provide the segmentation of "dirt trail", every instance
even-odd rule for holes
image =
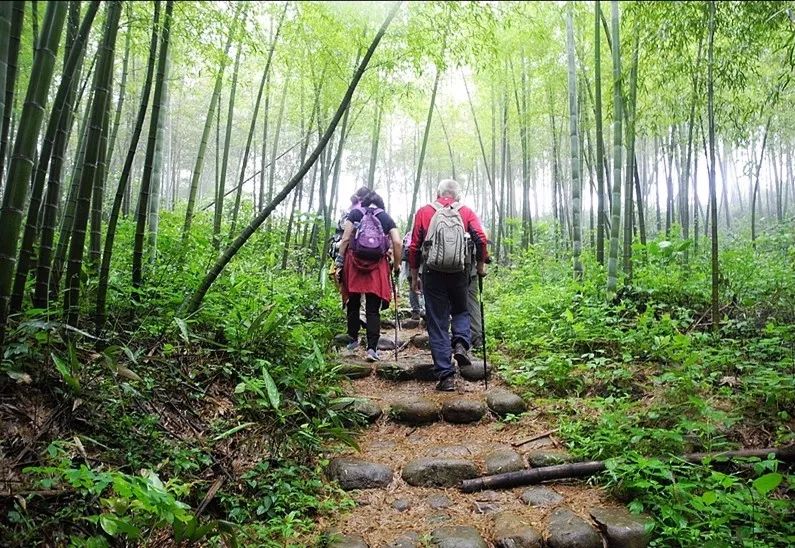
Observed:
[[[603,530],[589,512],[595,508],[625,511],[601,489],[581,481],[559,482],[548,486],[518,487],[513,489],[466,494],[460,492],[455,485],[443,486],[411,485],[406,481],[405,470],[424,457],[439,461],[441,467],[451,459],[474,464],[479,476],[498,464],[494,452],[514,458],[513,469],[525,468],[549,459],[568,458],[554,434],[538,437],[558,426],[538,417],[531,404],[519,418],[504,422],[486,405],[487,397],[483,381],[471,382],[457,377],[455,393],[436,392],[433,380],[386,380],[378,370],[394,363],[394,352],[382,351],[382,362],[372,365],[372,374],[348,381],[348,394],[370,400],[384,413],[358,436],[359,449],[328,456],[332,458],[349,458],[388,467],[390,474],[375,488],[349,489],[357,507],[320,520],[319,529],[335,532],[330,547],[405,547],[426,545],[458,547],[499,546],[535,546],[532,533],[554,546],[602,547]],[[485,415],[479,420],[463,424],[453,424],[439,418],[428,424],[407,424],[399,421],[389,412],[394,403],[419,399],[430,401],[439,408],[461,400],[484,402]],[[430,352],[411,345],[399,353],[398,364],[431,364]],[[364,365],[363,354],[341,350],[340,363],[359,367]],[[525,532],[525,537],[514,537],[514,544],[507,543],[506,512],[515,532]],[[492,373],[487,392],[508,388],[502,380]],[[522,497],[530,489],[530,498],[541,496],[550,500],[540,505],[529,504]],[[406,340],[422,333],[418,330],[402,330],[399,338]],[[575,520],[571,530],[560,523],[560,515]],[[645,538],[636,538],[635,546],[645,546]],[[343,471],[342,477],[349,472],[355,476],[357,468]],[[570,509],[581,521],[564,512]]]

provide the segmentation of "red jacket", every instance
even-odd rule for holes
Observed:
[[[419,209],[415,215],[411,240],[408,251],[408,260],[411,268],[418,268],[420,263],[422,246],[432,218],[436,210],[430,203]],[[487,236],[475,212],[466,206],[462,206],[459,211],[463,221],[465,229],[470,235],[475,245],[477,261],[486,261],[488,257],[487,244]],[[437,197],[436,201],[445,206],[455,202],[451,197]]]

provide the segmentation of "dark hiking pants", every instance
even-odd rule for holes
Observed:
[[[365,310],[366,324],[367,348],[376,350],[380,336],[380,317],[381,299],[378,295],[370,293],[365,293]],[[350,293],[346,309],[347,319],[347,330],[348,334],[352,339],[357,340],[360,327],[360,318],[359,314],[361,303],[361,293]]]
[[[445,273],[429,270],[423,274],[423,293],[425,298],[426,318],[429,340],[437,378],[442,379],[455,373],[451,361],[453,348],[459,342],[468,350],[470,346],[470,319],[467,307],[468,276],[466,272],[456,273]]]

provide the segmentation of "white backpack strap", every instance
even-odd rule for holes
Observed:
[[[459,211],[463,206],[463,204],[459,202],[453,202],[450,207],[454,210],[457,211]]]
[[[444,207],[442,204],[437,201],[433,201],[435,202],[431,202],[430,205],[435,209],[433,210],[438,211]]]

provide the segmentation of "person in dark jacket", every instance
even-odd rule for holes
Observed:
[[[452,179],[446,179],[439,182],[435,204],[427,204],[416,212],[408,255],[412,278],[412,290],[423,293],[425,298],[426,320],[436,375],[439,380],[436,389],[442,391],[453,391],[455,387],[452,359],[456,360],[459,366],[470,364],[470,318],[467,306],[467,294],[469,286],[469,273],[466,268],[459,272],[439,272],[425,264],[422,280],[419,276],[421,252],[433,217],[439,207],[456,206],[463,222],[464,227],[475,247],[475,271],[478,276],[486,276],[486,262],[488,258],[487,237],[475,212],[466,206],[460,206],[460,185]]]
[[[341,290],[346,309],[348,335],[354,341],[347,346],[350,351],[360,348],[358,335],[360,327],[359,310],[363,294],[365,301],[365,309],[367,342],[366,357],[367,361],[379,361],[377,347],[380,336],[380,310],[388,307],[392,297],[392,287],[390,279],[390,269],[388,252],[376,259],[363,259],[352,252],[351,245],[355,235],[356,227],[362,220],[368,207],[372,209],[390,243],[391,256],[398,259],[392,261],[392,268],[395,274],[399,273],[402,250],[402,242],[394,221],[384,209],[384,202],[377,193],[371,192],[361,201],[361,207],[352,209],[349,213],[345,222],[339,251],[343,259],[341,282]]]

